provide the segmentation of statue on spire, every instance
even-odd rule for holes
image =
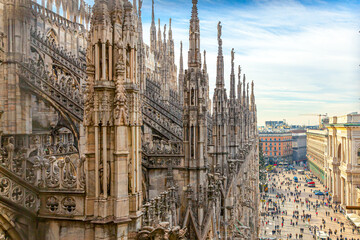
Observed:
[[[231,53],[231,60],[232,66],[234,63],[234,57],[235,51],[234,53],[234,48],[232,48]]]
[[[164,42],[166,42],[166,23],[164,26],[164,33],[163,31],[164,38]]]
[[[219,21],[218,24],[217,28],[218,32],[218,40],[220,43],[221,39],[221,29],[222,31],[221,21]]]

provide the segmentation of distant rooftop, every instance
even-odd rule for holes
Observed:
[[[359,125],[360,125],[360,114],[357,113],[359,112],[354,112],[349,114],[341,116],[334,116],[329,118],[329,125],[332,125],[337,124],[335,125],[341,124],[339,125],[343,124],[348,125],[346,124],[354,125],[352,124]]]
[[[307,134],[312,134],[321,135],[325,136],[328,135],[328,130],[326,129],[321,129],[323,130],[319,129],[308,129],[307,132]]]

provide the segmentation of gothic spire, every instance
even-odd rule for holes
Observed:
[[[158,20],[158,48],[157,48],[159,52],[161,52],[162,46],[162,41],[161,30],[160,21],[160,17]]]
[[[155,21],[154,6],[154,0],[152,0],[152,21],[151,26],[153,26],[154,25],[155,27]]]
[[[156,51],[156,29],[155,22],[154,5],[154,0],[152,0],[152,19],[150,31],[150,47],[151,51]]]
[[[172,20],[170,17],[169,21],[169,25],[168,36],[168,40],[172,40],[172,30],[171,26]]]
[[[179,68],[180,66],[179,73],[182,74],[183,72],[183,55],[182,50],[183,48],[182,44],[182,40],[180,43],[180,59]]]
[[[207,73],[207,69],[206,56],[206,50],[204,50],[204,63],[203,67],[205,74]]]
[[[243,92],[242,99],[243,97],[242,102],[242,103],[245,107],[246,101],[245,102],[246,99],[246,92],[245,94],[246,88],[245,87],[246,81],[246,77],[244,73],[243,78]]]
[[[188,62],[188,66],[191,67],[197,68],[201,68],[201,64],[200,43],[200,31],[198,13],[197,4],[197,0],[192,0],[193,5],[192,10],[192,14],[190,22],[189,37],[189,43]]]
[[[172,26],[172,20],[170,17],[169,22],[168,39],[168,48],[170,59],[171,64],[175,64],[175,57],[174,42],[173,38],[171,24]]]
[[[183,60],[182,47],[183,49],[182,42],[181,40],[180,45],[180,59],[179,68],[178,85],[179,95],[180,101],[182,104],[184,100],[183,97],[183,93],[184,77]]]
[[[224,86],[224,63],[222,49],[221,28],[222,30],[221,22],[219,21],[217,26],[218,32],[218,47],[217,66],[217,71],[216,84],[216,88],[223,88]]]
[[[106,26],[106,25],[110,24],[110,15],[107,4],[107,1],[103,0],[96,0],[94,4],[93,9],[92,19],[91,21],[92,25],[102,25]]]
[[[136,0],[133,0],[133,10],[136,15],[137,13],[137,5]]]
[[[249,107],[249,81],[247,84],[247,93],[246,98],[247,104],[246,102],[248,109]]]
[[[255,109],[255,102],[254,87],[254,81],[252,81],[251,88],[251,106],[253,112]]]
[[[238,69],[238,77],[237,92],[237,97],[239,102],[241,102],[241,68],[239,64]]]
[[[234,57],[235,51],[234,53],[234,48],[232,48],[231,53],[231,67],[230,84],[230,98],[231,100],[235,100],[236,96],[235,95],[235,81],[234,64]]]

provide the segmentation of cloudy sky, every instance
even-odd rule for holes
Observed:
[[[259,125],[263,125],[266,120],[285,120],[291,124],[318,124],[318,116],[301,116],[301,114],[318,114],[341,115],[360,110],[360,1],[354,0],[306,0],[302,1],[290,0],[199,0],[198,4],[201,33],[201,48],[207,50],[207,59],[210,82],[211,96],[215,87],[216,75],[217,36],[217,24],[220,20],[223,26],[222,33],[225,61],[225,76],[227,89],[229,89],[230,75],[230,49],[235,48],[235,65],[240,65],[248,80],[254,80]],[[175,42],[177,63],[178,65],[180,40],[184,45],[184,62],[187,63],[188,36],[189,21],[191,14],[191,0],[155,0],[155,17],[161,19],[161,26],[168,23],[168,19],[172,17],[172,26]],[[151,0],[144,0],[142,13],[143,17],[144,41],[149,44],[150,35],[149,31],[151,20]]]

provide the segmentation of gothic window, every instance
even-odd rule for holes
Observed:
[[[342,151],[341,144],[339,144],[338,149],[338,153],[337,151],[338,156],[338,160],[340,163],[343,159],[342,158]]]
[[[191,140],[190,138],[191,146],[191,157],[194,157],[194,126],[191,126]]]
[[[357,153],[357,164],[360,165],[360,148],[359,146]]]
[[[49,41],[53,43],[57,43],[56,44],[58,43],[57,39],[57,35],[55,31],[53,30],[55,29],[50,29],[47,34],[46,36]]]
[[[195,95],[194,97],[195,93],[193,87],[191,90],[191,104],[193,107],[195,100]]]
[[[109,76],[109,63],[110,65],[109,57],[109,53],[110,55],[109,50],[109,42],[107,42],[106,47],[106,76],[107,80],[110,80],[111,76]]]
[[[131,61],[130,56],[131,58],[130,53],[131,49],[129,46],[126,51],[126,78],[129,79],[130,79],[130,65],[131,67],[130,63]]]
[[[99,54],[98,55],[99,67],[98,71],[99,73],[98,75],[99,79],[102,79],[102,63],[103,65],[102,59],[103,61],[102,56],[102,45],[100,41],[98,43]]]

